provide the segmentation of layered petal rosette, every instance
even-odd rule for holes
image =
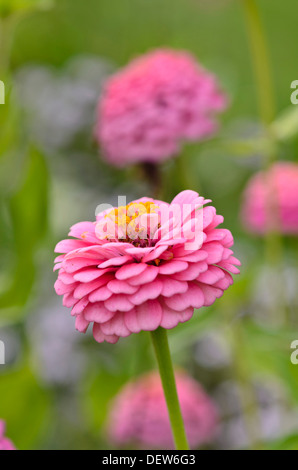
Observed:
[[[220,88],[216,77],[201,66],[192,55],[184,51],[178,51],[167,49],[158,49],[136,59],[108,80],[98,106],[98,116],[95,133],[96,138],[103,148],[103,154],[109,163],[120,167],[128,164],[142,162],[158,163],[178,154],[183,141],[202,140],[214,134],[218,128],[216,116],[227,107],[227,98]]]
[[[6,437],[5,436],[5,428],[6,430],[5,422],[2,420],[0,420],[0,451],[9,451],[16,450],[15,447],[11,441],[11,440]]]
[[[277,230],[286,235],[298,235],[298,164],[290,162],[278,162],[273,165],[269,171],[262,171],[255,174],[249,181],[245,189],[241,215],[243,224],[248,231],[262,235],[272,229]]]
[[[141,448],[157,448],[173,449],[174,445],[166,403],[160,378],[158,373],[153,372],[140,377],[136,380],[125,385],[113,401],[108,418],[108,434],[112,442],[119,446],[136,445]],[[199,383],[185,373],[180,371],[175,374],[178,394],[187,436],[191,448],[196,448],[211,441],[217,432],[218,418],[218,413],[214,404],[205,392]]]
[[[93,326],[93,336],[99,342],[116,343],[120,337],[126,337],[141,330],[152,331],[160,327],[170,329],[191,319],[195,310],[213,304],[233,282],[231,274],[239,274],[239,262],[232,254],[233,239],[231,231],[217,227],[223,222],[223,216],[217,215],[214,207],[204,205],[209,202],[192,191],[184,191],[174,198],[171,204],[151,199],[144,198],[122,207],[108,209],[98,214],[96,222],[82,222],[72,227],[69,234],[72,238],[59,242],[54,251],[62,254],[56,258],[55,270],[58,270],[58,279],[55,284],[55,289],[58,295],[63,295],[63,305],[72,309],[72,314],[76,319],[76,328],[83,333],[92,322]]]

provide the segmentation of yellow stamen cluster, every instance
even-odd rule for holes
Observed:
[[[142,202],[140,203],[131,203],[126,206],[121,206],[111,211],[105,216],[111,219],[115,224],[124,229],[129,225],[131,229],[132,228],[137,232],[140,230],[138,225],[139,221],[139,217],[145,214],[149,214],[156,213],[158,206],[151,202]]]

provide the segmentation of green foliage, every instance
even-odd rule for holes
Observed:
[[[126,383],[129,378],[129,375],[123,373],[119,375],[112,374],[108,371],[101,371],[100,373],[96,374],[90,382],[85,395],[85,399],[83,403],[89,429],[92,429],[96,435],[101,428],[104,435],[104,427],[106,424],[108,415],[112,401],[118,390]]]
[[[11,242],[10,251],[13,255],[14,262],[14,266],[8,288],[0,294],[0,309],[5,309],[0,315],[2,317],[21,314],[18,309],[12,313],[6,313],[6,309],[13,307],[23,307],[29,297],[34,280],[36,251],[47,227],[48,173],[43,155],[35,148],[29,148],[23,180],[20,185],[7,201],[7,209],[11,234]]]
[[[49,8],[53,4],[52,0],[0,0],[0,17],[4,18],[12,14],[22,12],[29,11],[36,8]]]
[[[270,445],[268,446],[267,450],[298,450],[298,436],[297,434],[293,434],[284,438],[277,440]]]
[[[49,411],[50,403],[48,394],[41,388],[28,365],[25,363],[15,369],[8,372],[0,373],[0,416],[8,422],[8,430],[16,445],[20,449],[33,449],[46,430],[45,425],[50,423],[50,419]]]
[[[272,127],[272,131],[278,140],[283,141],[287,141],[297,136],[298,132],[298,105],[291,105],[282,112],[273,123],[271,127]]]

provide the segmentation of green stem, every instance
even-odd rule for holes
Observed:
[[[142,168],[144,173],[145,179],[147,179],[149,183],[152,193],[153,197],[156,199],[162,199],[162,189],[163,191],[162,176],[160,167],[158,164],[150,162],[145,162],[142,164]]]
[[[275,116],[275,107],[273,85],[271,78],[271,74],[269,56],[261,19],[259,13],[255,0],[242,0],[247,26],[257,90],[260,118],[265,129],[266,135],[269,142],[268,153],[264,159],[264,170],[269,172],[272,165],[276,158],[276,146],[275,137],[271,130],[270,126]],[[258,404],[252,382],[250,379],[251,374],[242,360],[242,351],[244,338],[242,338],[242,324],[237,325],[233,324],[231,332],[231,338],[234,360],[233,367],[237,382],[240,386],[243,414],[246,426],[247,432],[250,438],[253,448],[258,449],[264,448],[261,435],[258,431],[259,425],[259,419]],[[278,216],[275,192],[270,178],[268,180],[269,192],[269,196],[265,202],[267,219],[268,219],[265,241],[265,255],[270,266],[275,266],[277,270],[281,262],[282,250],[282,241],[277,229],[278,227]],[[229,305],[229,316],[233,310],[236,315],[236,310],[234,306]]]
[[[273,88],[273,84],[271,78],[271,73],[269,57],[267,46],[262,24],[257,5],[255,0],[243,0],[244,9],[248,27],[248,32],[250,40],[251,51],[256,79],[258,98],[259,102],[260,116],[264,124],[270,125],[275,116],[275,108]]]
[[[278,205],[275,184],[271,177],[271,168],[277,158],[277,145],[275,136],[272,130],[271,124],[275,117],[275,110],[274,89],[272,78],[269,55],[265,35],[257,4],[255,0],[243,0],[243,4],[246,18],[251,49],[252,60],[255,74],[260,116],[270,143],[263,167],[266,172],[268,181],[266,183],[268,190],[268,194],[265,202],[266,208],[266,218],[265,255],[268,265],[273,269],[280,269],[282,265],[283,253],[283,243],[280,231],[280,225]],[[278,320],[284,315],[284,320],[287,321],[287,314],[284,305],[284,290],[281,286],[277,286],[278,292],[275,294],[278,300],[274,314]]]
[[[171,358],[166,330],[162,328],[159,328],[152,332],[151,335],[155,351],[164,392],[168,410],[175,445],[177,450],[189,450],[189,449],[182,416],[177,392],[173,367]]]
[[[201,192],[202,190],[198,174],[198,171],[196,172],[189,171],[190,162],[192,155],[189,154],[187,146],[185,147],[183,153],[178,156],[175,162],[177,171],[176,176],[180,185],[179,190],[191,189],[196,191]]]
[[[12,16],[7,17],[3,18],[0,17],[0,74],[2,77],[7,74],[10,67],[10,61],[12,42],[14,30],[16,22],[16,17]]]

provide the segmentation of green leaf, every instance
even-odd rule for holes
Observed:
[[[38,242],[44,234],[46,229],[47,215],[48,176],[47,167],[43,155],[35,148],[31,148],[29,155],[29,162],[27,174],[22,186],[14,195],[11,199],[10,204],[10,209],[14,230],[16,249],[21,256],[27,256],[28,252],[32,252]]]
[[[0,0],[0,17],[6,17],[10,15],[18,12],[27,11],[36,8],[48,8],[52,6],[53,2],[52,0]]]
[[[271,127],[274,135],[277,139],[281,141],[285,141],[289,140],[294,137],[298,135],[298,106],[292,105],[286,109],[273,123]]]
[[[173,355],[180,356],[184,350],[188,350],[189,346],[193,344],[207,331],[213,328],[217,324],[218,320],[218,312],[216,308],[208,307],[210,308],[205,308],[195,311],[193,318],[187,322],[179,325],[175,328],[169,332],[169,342],[171,351]]]
[[[293,434],[291,435],[286,437],[282,439],[274,441],[273,443],[268,444],[268,450],[298,450],[298,434]]]
[[[266,155],[274,150],[275,146],[270,140],[265,137],[256,137],[252,139],[235,139],[227,140],[222,142],[222,149],[226,152],[232,155],[240,157],[247,157],[255,155]]]
[[[9,286],[0,296],[0,308],[5,309],[17,306],[19,307],[24,305],[28,298],[34,281],[35,267],[35,259],[36,251],[41,240],[45,233],[47,224],[48,174],[44,158],[40,152],[32,147],[28,156],[28,165],[26,174],[21,186],[15,193],[7,203],[7,207],[9,214],[12,232],[11,237],[11,250],[14,254],[15,266],[12,279]],[[6,315],[1,311],[0,316]]]
[[[49,396],[39,385],[26,364],[19,369],[10,372],[0,374],[0,417],[6,421],[7,425],[7,434],[14,442],[18,449],[23,450],[28,450],[38,446],[38,442],[40,441],[42,432],[47,430],[46,422],[49,418]]]
[[[129,376],[124,374],[118,375],[113,375],[102,370],[93,380],[88,390],[87,388],[83,405],[85,409],[86,416],[88,421],[88,427],[92,429],[97,434],[98,430],[104,427],[111,402],[117,392],[128,380]]]
[[[15,101],[15,98],[11,92],[11,87],[10,83],[6,82],[6,103],[4,106],[0,106],[0,193],[2,197],[9,195],[17,184],[19,184],[19,180],[22,175],[22,168],[25,156],[22,131],[21,130],[21,113]]]
[[[281,380],[288,392],[290,397],[294,402],[298,402],[298,365],[292,364],[291,359],[291,355],[292,351],[291,346],[292,341],[297,338],[295,331],[286,329],[268,329],[258,326],[251,322],[247,321],[241,330],[242,334],[243,343],[241,351],[241,358],[247,369],[256,374],[269,374],[277,377]]]

